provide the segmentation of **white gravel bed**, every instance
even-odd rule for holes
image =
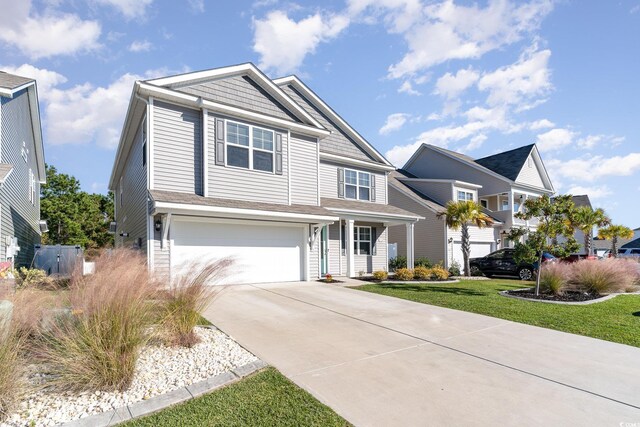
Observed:
[[[124,392],[91,392],[75,393],[58,391],[51,387],[44,390],[33,391],[24,396],[19,406],[19,410],[7,419],[0,427],[35,426],[53,426],[127,405],[198,382],[257,360],[255,356],[247,351],[226,335],[218,330],[206,328],[196,328],[196,332],[202,341],[190,349],[157,345],[150,345],[142,349],[136,368],[135,375],[130,388]],[[34,374],[27,379],[35,387],[41,380],[41,376]]]

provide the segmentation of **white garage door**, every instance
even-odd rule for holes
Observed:
[[[470,242],[470,258],[482,257],[492,252],[492,242]],[[464,266],[461,242],[456,240],[453,244],[453,259],[458,262],[462,271]]]
[[[299,226],[279,225],[267,225],[249,222],[244,223],[226,223],[176,220],[172,225],[171,234],[173,245],[171,252],[172,272],[179,273],[181,267],[195,261],[203,261],[231,257],[235,260],[227,278],[218,284],[263,283],[285,281],[298,281],[303,279],[303,228]]]

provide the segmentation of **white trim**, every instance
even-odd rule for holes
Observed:
[[[296,89],[300,91],[318,108],[326,115],[335,120],[340,127],[363,148],[370,154],[378,158],[378,160],[386,165],[391,166],[391,163],[381,154],[339,115],[307,86],[295,76],[289,76],[273,80],[274,83],[279,86],[289,84],[293,85]]]
[[[202,159],[203,163],[202,168],[202,174],[203,196],[208,198],[208,140],[209,136],[208,127],[209,114],[207,109],[203,107],[202,112]]]
[[[372,256],[373,249],[372,234],[372,226],[358,226],[354,225],[354,232],[357,236],[357,240],[354,236],[354,246],[350,249],[354,251],[354,255],[359,255]],[[360,254],[359,242],[369,242],[369,254]],[[359,230],[365,228],[369,229],[369,240],[360,240],[360,235]]]
[[[14,94],[30,86],[35,85],[36,82],[37,81],[33,80],[11,89],[3,87],[0,87],[0,96],[3,96],[12,99]]]
[[[316,141],[316,164],[317,172],[316,176],[317,180],[316,188],[317,194],[317,205],[320,206],[321,204],[321,194],[320,181],[321,183],[320,174],[320,151],[319,146],[320,146],[319,142]]]
[[[154,265],[154,244],[153,244],[155,236],[154,219],[153,215],[147,215],[148,220],[147,223],[147,248],[148,270],[153,271],[155,266]]]
[[[321,152],[319,157],[323,160],[362,167],[367,168],[372,170],[393,171],[395,170],[395,167],[370,162],[351,158],[333,154]]]
[[[343,275],[342,256],[342,220],[341,218],[338,222],[339,234],[339,239],[338,246],[339,250],[338,254],[339,264],[339,275]]]
[[[417,216],[411,216],[402,214],[382,213],[373,212],[347,209],[330,207],[324,207],[333,212],[339,213],[354,214],[362,216],[372,217],[377,218],[392,218],[405,219],[413,221],[424,219],[424,217],[416,215]],[[381,220],[380,222],[385,222]]]
[[[298,118],[314,126],[323,129],[322,125],[286,94],[283,90],[251,63],[246,63],[238,65],[207,70],[156,79],[152,80],[148,80],[148,83],[159,86],[182,87],[216,79],[219,79],[235,75],[241,75],[246,74],[253,78],[262,87]]]
[[[330,135],[329,131],[323,128],[304,124],[275,117],[212,101],[203,99],[197,96],[185,94],[169,89],[154,86],[141,82],[136,82],[139,86],[138,90],[140,94],[150,96],[154,95],[160,98],[164,99],[199,109],[204,107],[224,114],[273,125],[282,128],[288,128],[295,129],[303,134],[311,135],[319,137],[325,137]]]
[[[340,218],[333,216],[329,216],[310,214],[302,214],[287,212],[278,212],[259,210],[222,207],[196,205],[166,202],[155,202],[153,214],[160,213],[194,212],[197,216],[198,213],[221,214],[237,215],[239,217],[259,217],[267,219],[273,218],[282,220],[287,219],[294,221],[305,222],[305,221],[314,222],[334,222]]]
[[[489,200],[486,198],[479,198],[478,203],[484,208],[490,210],[489,207]],[[482,206],[482,202],[484,201],[486,202],[486,206]]]
[[[276,132],[274,130],[252,125],[252,124],[241,122],[231,119],[224,119],[225,133],[224,143],[225,149],[224,158],[226,167],[236,168],[260,172],[264,172],[275,175]],[[248,168],[228,164],[228,147],[230,146],[248,149]],[[246,126],[248,129],[248,145],[246,146],[228,141],[229,133],[228,127],[230,123],[241,126]],[[254,147],[254,131],[256,128],[262,131],[266,131],[272,133],[272,150],[268,150]],[[253,156],[254,151],[271,153],[272,157],[272,166],[271,171],[259,169],[255,169],[253,163],[254,163]]]
[[[346,275],[349,277],[355,277],[355,255],[353,252],[353,248],[354,242],[353,238],[354,228],[354,219],[347,219],[345,226],[345,252],[347,260],[347,270]]]
[[[292,203],[291,179],[291,158],[290,154],[291,150],[290,151],[291,141],[291,133],[288,129],[287,134],[287,186],[288,192],[287,196],[288,204],[291,205]],[[284,166],[284,160],[283,162],[283,168]]]
[[[154,98],[150,96],[147,105],[147,115],[146,119],[147,133],[147,157],[148,179],[149,177],[148,187],[150,190],[154,189],[154,164],[153,157],[154,153],[153,144],[154,140],[153,135],[154,116],[153,112],[154,108]]]
[[[388,205],[389,204],[388,187],[389,183],[388,182],[388,173],[386,173],[384,174],[385,182],[384,184],[385,188],[385,199],[384,203]]]
[[[302,233],[303,251],[302,255],[303,259],[303,274],[302,281],[310,281],[310,267],[309,269],[310,253],[308,230],[306,227],[302,227]]]
[[[399,177],[398,180],[402,182],[414,182],[437,183],[451,183],[456,186],[467,187],[473,189],[479,189],[483,187],[482,185],[470,183],[469,182],[461,181],[453,179],[437,179],[417,178]]]

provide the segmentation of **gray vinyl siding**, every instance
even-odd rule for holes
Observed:
[[[442,261],[444,263],[446,253],[445,240],[445,230],[444,221],[437,218],[435,213],[401,192],[392,187],[389,187],[389,201],[391,205],[416,213],[426,218],[417,222],[414,226],[414,253],[416,258],[421,257],[429,258],[434,263]],[[406,256],[406,225],[395,226],[389,227],[389,243],[397,243],[398,255],[402,256]]]
[[[170,227],[167,236],[167,240],[164,248],[161,247],[162,231],[154,231],[153,248],[153,260],[154,272],[161,277],[168,278],[170,277],[170,231]],[[161,220],[160,215],[153,219],[155,220]]]
[[[29,193],[29,168],[38,182],[37,166],[35,154],[35,142],[27,89],[15,94],[12,99],[0,97],[1,101],[1,162],[13,165],[13,170],[0,190],[0,208],[1,212],[0,225],[0,257],[6,262],[6,247],[5,240],[6,236],[17,237],[20,250],[17,254],[14,261],[16,266],[31,265],[34,253],[34,245],[40,242],[39,222],[40,216],[40,206],[39,202],[40,186],[36,181],[36,196],[35,203],[30,202]],[[23,141],[29,151],[26,163],[22,156]]]
[[[325,128],[331,131],[330,135],[320,141],[320,151],[322,152],[344,156],[367,161],[372,161],[372,158],[363,150],[341,129],[294,88],[289,85],[281,87],[290,97]]]
[[[368,226],[376,228],[377,237],[375,242],[376,248],[376,255],[358,255],[354,254],[354,263],[356,278],[362,272],[366,274],[369,274],[379,270],[388,270],[388,228],[380,223],[360,222],[356,221],[353,226]],[[342,273],[344,276],[347,272],[347,259],[346,255],[342,255]]]
[[[542,180],[540,172],[535,162],[530,155],[520,172],[516,179],[516,182],[533,186],[538,187],[542,189],[544,188],[544,184]]]
[[[202,195],[202,130],[201,126],[202,118],[202,111],[157,101],[154,104],[152,121],[153,125],[153,163],[154,189],[181,192]]]
[[[376,187],[376,198],[375,203],[383,204],[387,204],[386,195],[386,180],[385,173],[381,173],[356,167],[335,164],[320,161],[320,193],[321,197],[332,198],[338,198],[338,189],[337,168],[343,168],[367,172],[375,175]]]
[[[486,172],[475,168],[465,163],[430,149],[424,149],[421,154],[407,169],[408,172],[420,178],[441,179],[446,179],[457,180],[484,186],[477,191],[480,196],[486,194],[494,194],[511,191],[510,183],[493,176],[488,172]]]
[[[274,129],[274,131],[282,133],[282,144],[283,174],[281,175],[259,171],[216,165],[215,160],[215,116],[210,114],[207,121],[208,135],[207,147],[208,151],[208,193],[209,197],[223,198],[261,202],[288,204],[288,177],[289,159],[287,154],[289,142],[286,131]]]
[[[276,117],[292,121],[298,121],[293,115],[276,100],[247,76],[234,76],[210,82],[179,88],[177,90],[204,98],[205,99]]]
[[[142,242],[140,249],[146,253],[147,245],[148,194],[147,187],[147,166],[143,166],[143,145],[142,120],[135,134],[133,145],[125,162],[122,175],[122,184],[118,181],[115,197],[116,207],[115,206],[117,228],[115,239],[116,246],[132,247],[138,243],[139,238]],[[120,200],[120,185],[122,185],[122,204]],[[127,237],[120,236],[121,233],[128,233]]]
[[[313,142],[291,138],[289,149],[291,158],[290,160],[291,170],[291,204],[303,204],[318,205],[318,173],[317,142]]]
[[[452,182],[417,182],[407,182],[406,184],[424,194],[428,195],[429,197],[443,206],[457,196],[453,190]],[[474,192],[472,190],[464,189],[464,191]]]

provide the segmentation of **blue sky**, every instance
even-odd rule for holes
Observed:
[[[79,178],[87,191],[105,192],[132,84],[135,80],[252,61],[273,78],[295,73],[395,164],[401,166],[420,143],[427,142],[480,157],[537,141],[557,191],[562,193],[589,194],[594,205],[603,207],[615,221],[634,228],[640,226],[640,83],[640,0],[612,1],[491,1],[351,0],[314,2],[247,1],[71,0],[17,1],[0,0],[0,10],[13,18],[0,21],[0,69],[38,79],[47,162]]]

